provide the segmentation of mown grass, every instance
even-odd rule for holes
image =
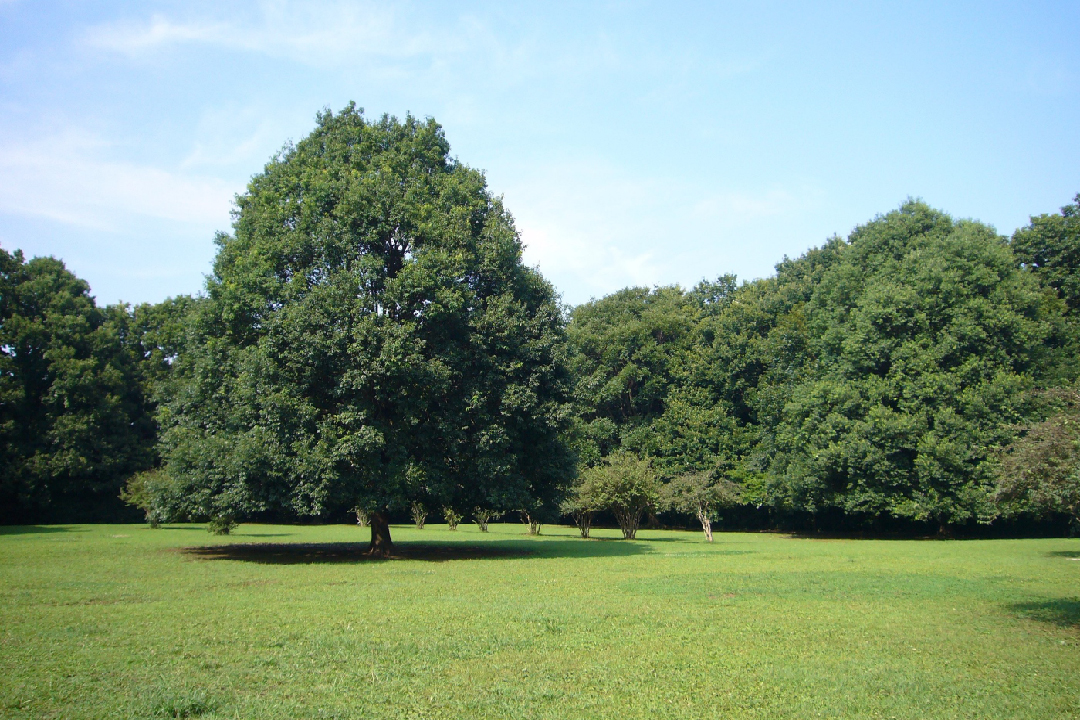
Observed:
[[[545,527],[543,537],[527,537],[521,525],[492,525],[493,531],[393,528],[403,558],[374,562],[359,555],[368,531],[348,526],[305,527],[242,525],[232,537],[211,537],[200,527],[83,526],[0,528],[0,716],[15,718],[381,718],[474,717],[497,718],[1062,718],[1080,715],[1080,540],[908,541],[811,540],[768,534],[720,534],[711,546],[695,533],[643,531],[638,542],[615,540],[616,531],[597,531],[604,539],[582,541],[569,528]]]

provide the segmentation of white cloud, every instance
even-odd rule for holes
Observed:
[[[159,15],[154,15],[148,24],[123,23],[110,25],[103,25],[92,28],[86,34],[87,43],[95,47],[130,54],[135,54],[149,49],[171,44],[178,44],[186,42],[217,42],[227,34],[228,28],[223,25],[199,25],[175,23]]]
[[[241,189],[220,179],[100,158],[107,145],[94,137],[77,131],[69,132],[25,142],[8,140],[0,144],[0,212],[44,217],[65,223],[104,230],[121,227],[126,216],[136,215],[226,229],[234,193]]]
[[[434,32],[405,27],[390,11],[375,5],[343,3],[305,3],[301,4],[264,4],[256,21],[199,22],[186,23],[155,14],[148,22],[126,22],[98,25],[88,30],[83,39],[89,46],[134,56],[181,44],[201,44],[286,58],[307,65],[336,65],[362,58],[379,57],[400,59],[474,49],[477,34],[485,32],[480,24],[470,20],[459,22],[454,32]]]
[[[628,170],[596,161],[578,161],[538,168],[528,180],[507,183],[506,202],[514,214],[525,246],[525,262],[537,267],[566,294],[566,300],[574,304],[630,285],[651,286],[678,282],[688,286],[705,277],[733,271],[748,277],[760,276],[780,255],[760,261],[756,256],[789,230],[805,213],[821,203],[824,193],[812,187],[772,187],[753,192],[731,192],[686,178],[635,179]]]
[[[249,175],[260,169],[275,152],[281,149],[288,134],[288,118],[254,106],[239,107],[231,105],[204,109],[196,125],[191,149],[181,162],[180,168],[186,172],[196,168],[214,169],[210,172],[220,172],[224,169],[235,169],[240,175]]]

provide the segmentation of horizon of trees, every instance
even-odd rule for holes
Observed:
[[[323,114],[313,135],[271,162],[242,198],[233,234],[218,236],[219,253],[205,295],[98,308],[86,284],[56,260],[0,251],[0,523],[130,520],[137,516],[119,497],[132,476],[153,479],[125,492],[156,504],[154,520],[331,519],[362,509],[375,525],[406,517],[415,503],[495,516],[520,509],[534,525],[571,515],[574,477],[599,478],[615,467],[649,467],[661,485],[687,477],[729,488],[736,514],[769,514],[771,524],[796,516],[817,529],[893,523],[948,529],[1008,517],[1077,516],[1077,435],[1073,400],[1080,369],[1080,218],[1075,204],[1038,217],[1009,237],[913,200],[793,259],[783,258],[769,278],[740,283],[728,274],[694,286],[630,287],[559,313],[556,294],[537,272],[523,266],[512,220],[473,170],[453,160],[435,122],[368,121],[351,108]],[[363,247],[332,240],[348,222],[387,242]],[[708,525],[716,515],[683,499],[680,511]],[[633,529],[650,505],[632,505]],[[1055,461],[1021,471],[1049,451]]]

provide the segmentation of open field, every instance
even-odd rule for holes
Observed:
[[[579,540],[572,529],[546,526],[540,538],[530,538],[516,525],[496,525],[484,536],[473,526],[392,529],[405,559],[362,560],[354,544],[366,542],[368,531],[348,526],[307,527],[243,525],[230,537],[211,537],[198,525],[155,530],[130,525],[0,528],[0,716],[14,718],[220,717],[261,718],[501,717],[946,718],[1080,718],[1080,540],[906,541],[809,540],[769,534],[720,534],[711,546],[694,533],[643,531],[641,541]],[[299,544],[274,548],[226,547],[243,543]]]

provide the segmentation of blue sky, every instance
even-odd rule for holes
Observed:
[[[731,271],[745,279],[770,275],[774,264],[918,196],[958,217],[976,217],[1008,235],[1032,214],[1055,211],[1080,191],[1080,3],[973,3],[609,3],[99,2],[0,1],[0,247],[61,258],[90,284],[100,303],[158,301],[169,295],[199,292],[213,256],[215,231],[229,231],[232,198],[282,145],[310,133],[317,110],[356,101],[371,116],[411,113],[439,120],[458,159],[486,172],[491,190],[504,196],[526,244],[526,255],[574,305],[628,285],[683,284]]]

